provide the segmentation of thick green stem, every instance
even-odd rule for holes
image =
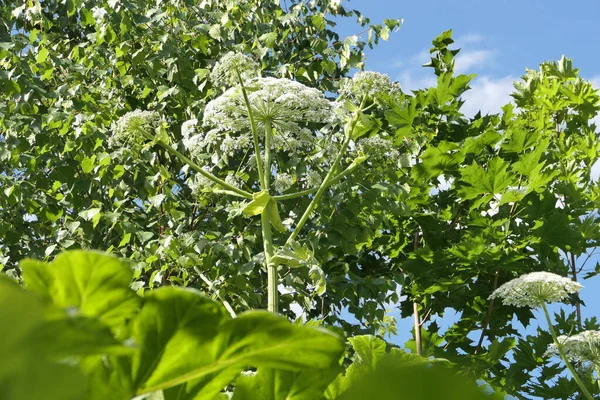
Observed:
[[[165,142],[159,141],[154,142],[175,156],[185,163],[186,163],[193,169],[201,175],[209,179],[227,190],[236,194],[243,198],[252,199],[252,194],[227,183],[223,180],[208,172],[203,169],[189,158]],[[144,131],[141,131],[144,136],[149,140],[154,141],[155,137]]]
[[[341,147],[331,167],[318,190],[299,221],[294,230],[287,239],[286,244],[287,245],[294,241],[299,234],[301,229],[307,221],[333,177],[340,162],[344,154],[345,153],[352,138],[360,117],[360,113],[364,107],[366,100],[366,95],[362,100],[359,108],[354,117],[349,129],[345,131],[345,137]]]
[[[259,137],[256,124],[250,102],[248,97],[247,92],[240,74],[239,75],[239,71],[236,70],[242,91],[250,122],[253,137],[253,141],[260,184],[263,189],[267,189],[268,185],[266,180],[265,182],[265,175],[263,171],[263,166],[259,143]],[[268,148],[265,142],[265,149]]]
[[[261,220],[265,261],[267,273],[268,311],[278,314],[278,286],[279,280],[277,270],[277,265],[274,265],[271,261],[274,252],[273,245],[272,231],[270,217],[266,207],[261,214]],[[265,135],[264,146],[265,157],[262,190],[269,190],[271,171],[271,146],[272,126],[270,122],[265,122]]]
[[[309,204],[293,231],[288,238],[285,245],[289,244],[295,240],[299,234],[302,228],[309,218],[329,184],[341,159],[347,148],[351,139],[350,135],[346,135],[339,152],[330,169],[312,200]]]
[[[560,356],[572,375],[574,379],[588,400],[595,400],[591,394],[582,381],[568,360],[565,353],[563,345],[559,341],[546,306],[543,302],[542,304],[542,308],[546,318],[549,328],[551,334],[554,342],[558,350]]]
[[[599,390],[600,392],[600,367],[596,367],[595,369],[596,375],[596,379]]]
[[[278,277],[277,266],[271,262],[273,255],[273,243],[271,225],[269,214],[266,212],[261,213],[261,219],[265,260],[267,270],[268,311],[278,314],[278,285],[279,281]]]
[[[265,121],[265,132],[264,151],[265,155],[264,170],[263,176],[264,182],[263,190],[269,190],[270,185],[271,169],[271,144],[272,130],[272,126],[270,121]]]

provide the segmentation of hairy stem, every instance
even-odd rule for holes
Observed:
[[[277,265],[274,265],[271,261],[274,253],[271,223],[270,216],[266,207],[261,214],[261,220],[265,261],[267,272],[268,311],[278,314],[278,285],[279,281],[277,269]],[[265,122],[265,138],[264,142],[265,152],[265,158],[262,189],[269,191],[271,171],[271,139],[273,132],[271,122]]]
[[[267,270],[267,285],[268,297],[267,310],[273,313],[278,313],[278,285],[279,281],[278,277],[277,266],[271,262],[273,255],[273,244],[271,224],[269,215],[266,211],[261,214],[261,220],[265,258],[265,262]]]
[[[560,356],[572,375],[574,379],[582,391],[585,396],[588,400],[593,400],[593,397],[580,378],[567,358],[563,346],[559,341],[546,306],[543,302],[542,304],[542,308],[548,324],[549,329]]]
[[[253,199],[252,194],[229,184],[223,180],[208,172],[203,169],[189,158],[165,142],[159,141],[154,142],[163,148],[173,155],[177,157],[182,161],[187,164],[198,173],[203,176],[221,186],[228,191],[234,193],[242,198]],[[141,131],[144,137],[145,137],[149,140],[154,141],[155,137],[145,131]]]

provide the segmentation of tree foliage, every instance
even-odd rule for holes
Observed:
[[[149,110],[163,118],[155,136],[168,135],[174,148],[185,154],[183,122],[203,117],[206,105],[224,90],[208,78],[217,60],[230,51],[250,55],[266,77],[287,78],[348,100],[353,111],[358,100],[344,91],[343,78],[354,68],[364,68],[364,49],[387,37],[400,22],[392,19],[375,26],[358,12],[332,2],[214,1],[147,2],[143,1],[91,0],[0,2],[0,263],[7,274],[39,286],[38,295],[60,307],[71,303],[84,275],[74,269],[49,273],[32,261],[16,267],[22,258],[52,259],[64,249],[103,249],[129,261],[133,276],[108,273],[110,281],[121,286],[111,294],[121,306],[89,311],[112,330],[139,299],[121,285],[130,278],[137,293],[147,292],[148,308],[179,307],[163,297],[187,295],[161,286],[195,287],[229,305],[237,313],[267,306],[262,232],[258,218],[248,217],[274,205],[268,196],[254,198],[250,206],[209,188],[193,192],[186,183],[197,174],[179,158],[157,145],[110,147],[113,124],[128,111]],[[425,356],[445,359],[463,374],[485,381],[498,393],[570,399],[575,387],[558,366],[542,357],[551,339],[547,332],[526,336],[512,325],[513,319],[528,327],[534,317],[531,311],[502,305],[487,298],[501,283],[531,271],[548,271],[580,280],[582,267],[600,240],[598,209],[600,190],[591,173],[600,151],[593,119],[600,109],[600,95],[567,58],[541,64],[539,70],[529,70],[515,86],[514,100],[497,115],[462,115],[462,97],[474,75],[455,74],[451,30],[433,39],[429,66],[437,79],[437,86],[408,93],[381,93],[367,98],[350,151],[339,164],[353,171],[324,190],[319,206],[296,235],[297,243],[286,247],[282,237],[274,236],[274,245],[280,249],[281,313],[295,319],[294,304],[302,309],[304,320],[341,326],[348,335],[391,331],[385,308],[398,307],[403,317],[415,315],[419,325],[406,347]],[[238,398],[250,397],[257,390],[284,381],[286,393],[302,393],[305,382],[318,380],[308,373],[284,372],[260,365],[257,376],[240,380]],[[555,314],[555,327],[561,335],[599,327],[596,319],[582,320],[580,299],[572,297],[573,313]],[[311,196],[287,198],[283,190],[275,210],[284,229],[309,206]],[[248,186],[259,179],[245,168],[247,153],[219,162],[219,172]],[[283,157],[276,164],[290,173],[286,188],[303,191],[307,161]],[[333,31],[337,19],[355,17],[368,32],[368,38],[341,38]],[[327,140],[316,141],[311,165],[327,165]],[[451,309],[461,317],[450,327],[441,327],[436,321]],[[135,393],[151,375],[131,377]],[[206,167],[215,161],[211,153],[194,160]],[[322,382],[310,390],[328,387],[327,374],[321,374]],[[190,295],[186,301],[208,302]],[[201,389],[186,383],[185,391]],[[76,305],[85,316],[86,305]]]

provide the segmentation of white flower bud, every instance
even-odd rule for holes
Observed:
[[[127,113],[121,117],[111,125],[112,134],[108,142],[111,147],[118,147],[129,143],[132,141],[141,141],[142,139],[141,131],[145,131],[149,133],[159,127],[161,122],[160,115],[154,111],[146,111],[137,110]]]
[[[210,79],[216,86],[223,87],[229,87],[239,85],[239,78],[237,74],[239,73],[243,82],[258,77],[260,68],[257,62],[256,62],[251,58],[241,53],[229,52],[222,57],[215,65],[210,75]]]
[[[352,79],[344,78],[341,83],[340,90],[340,94],[356,99],[361,99],[365,96],[375,99],[384,94],[397,94],[401,93],[400,86],[397,82],[392,82],[388,75],[376,72],[368,71],[356,72]]]

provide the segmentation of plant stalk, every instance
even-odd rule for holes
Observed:
[[[228,301],[221,297],[220,293],[216,290],[215,289],[215,294],[221,301],[226,309],[230,314],[234,319],[237,315]],[[214,290],[213,287],[214,286],[213,282],[208,279],[200,270],[198,267],[194,267],[194,269],[198,275],[208,286],[210,290]]]
[[[229,184],[223,180],[208,172],[203,169],[189,158],[165,142],[159,141],[154,142],[166,150],[170,153],[177,157],[182,161],[187,164],[193,169],[201,175],[211,180],[217,184],[243,198],[252,199],[252,194],[234,186]],[[151,135],[145,131],[141,131],[144,137],[145,137],[149,140],[153,141],[156,139]]]
[[[279,268],[271,262],[274,253],[271,223],[270,216],[266,208],[261,214],[261,219],[263,242],[265,258],[265,262],[267,271],[267,292],[268,298],[267,307],[268,311],[278,314],[278,289],[279,279],[277,269]],[[264,146],[265,157],[262,190],[269,190],[271,171],[271,139],[273,132],[271,123],[269,121],[265,123],[265,135]],[[257,160],[261,155],[257,154]]]
[[[296,239],[305,223],[307,222],[309,218],[329,184],[335,172],[335,170],[339,164],[351,140],[350,135],[347,135],[344,140],[336,158],[318,190],[306,209],[293,231],[288,238],[285,245],[291,244]]]
[[[413,309],[414,323],[415,335],[416,349],[417,355],[421,356],[422,354],[422,346],[421,327],[420,314],[419,316],[418,304],[417,302],[413,300]]]
[[[236,74],[237,73],[248,114],[248,117],[250,121],[251,129],[253,137],[253,144],[255,152],[257,167],[259,178],[260,184],[263,190],[268,188],[268,183],[265,179],[265,175],[263,171],[263,166],[262,159],[260,151],[258,131],[247,92],[239,71],[236,70]],[[267,147],[265,142],[265,152]]]
[[[278,277],[277,266],[271,262],[273,255],[273,244],[271,223],[269,214],[266,211],[261,214],[261,220],[265,261],[267,272],[267,284],[268,300],[267,307],[268,311],[277,314],[278,312],[278,287],[279,281]]]
[[[563,345],[559,341],[556,332],[553,325],[545,303],[542,303],[542,308],[548,324],[550,332],[552,336],[554,342],[558,350],[560,356],[572,375],[574,379],[588,400],[594,400],[594,398],[581,380],[571,364],[568,360],[565,353]]]
[[[576,262],[575,254],[572,251],[570,254],[570,260],[572,276],[573,281],[577,282],[578,280]],[[578,326],[581,330],[582,324],[582,319],[581,306],[579,302],[575,305],[576,313],[576,315]]]
[[[481,350],[484,338],[487,331],[487,328],[491,319],[492,314],[494,305],[494,298],[492,298],[489,303],[487,313],[484,321],[482,325],[482,331],[476,348],[473,354],[477,354]],[[492,292],[496,290],[498,285],[499,275],[499,268],[497,268],[495,274],[492,290]]]

